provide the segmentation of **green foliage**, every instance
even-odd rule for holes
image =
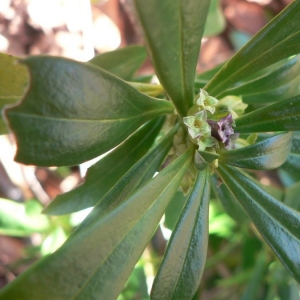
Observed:
[[[223,150],[218,152],[219,156],[219,161],[224,163],[242,168],[265,170],[274,169],[281,166],[286,160],[290,152],[292,144],[292,133],[282,133],[273,136],[264,140],[248,146],[238,149],[225,151]]]
[[[1,116],[4,106],[8,104],[12,104],[21,99],[26,87],[28,83],[28,73],[25,67],[17,63],[17,58],[6,54],[0,53],[0,135],[8,132],[5,125],[4,121]]]
[[[296,54],[300,53],[300,36],[298,16],[300,5],[300,1],[293,1],[288,7],[277,16],[265,27],[248,42],[233,58],[229,60],[219,73],[208,83],[205,89],[210,93],[217,96],[241,80],[244,79],[265,67],[267,67],[276,62],[283,59]]]
[[[33,163],[44,166],[61,165],[75,165],[102,154],[116,146],[139,127],[149,120],[162,114],[173,112],[173,106],[167,101],[154,99],[140,93],[120,79],[94,66],[60,58],[50,57],[32,57],[22,61],[31,69],[31,87],[20,105],[6,111],[10,125],[18,136],[23,136],[18,141],[18,149],[16,160],[28,164]],[[42,102],[38,106],[35,99]],[[33,139],[35,145],[32,149],[32,143]]]
[[[245,175],[236,169],[226,166],[220,166],[218,169],[218,173],[224,181],[232,193],[244,208],[260,233],[270,246],[282,262],[290,271],[296,279],[300,279],[300,257],[298,254],[298,250],[300,246],[300,232],[298,229],[300,225],[300,214],[286,206],[270,195],[253,182]],[[289,248],[285,246],[289,244]]]
[[[192,106],[194,101],[193,86],[196,71],[195,68],[198,58],[201,38],[203,34],[205,23],[210,1],[206,0],[201,1],[201,5],[197,0],[168,0],[164,2],[157,0],[150,1],[134,0],[145,34],[145,36],[157,75],[165,90],[172,100],[180,116],[183,117],[187,114],[188,109]]]
[[[121,193],[123,185],[129,193],[131,190],[127,181],[130,177],[130,186],[135,187],[136,184],[141,182],[144,174],[150,169],[149,179],[152,177],[171,145],[173,134],[169,135],[167,139],[153,150],[147,154],[147,152],[153,143],[162,125],[163,119],[158,120],[154,120],[145,125],[136,132],[121,145],[108,154],[95,164],[88,170],[85,183],[70,192],[60,195],[44,210],[44,213],[51,214],[65,214],[81,210],[96,205],[102,199],[108,196],[110,191],[114,194],[118,194],[124,198],[126,198],[124,191]],[[148,164],[149,168],[144,168],[144,164]],[[105,173],[101,170],[107,170]],[[126,156],[122,155],[126,152]],[[135,181],[132,177],[136,177]],[[153,167],[151,170],[151,163]]]
[[[141,46],[128,46],[128,47],[109,52],[96,56],[91,60],[89,62],[99,67],[104,69],[117,76],[125,80],[132,80],[135,73],[146,59],[147,55],[146,49]]]
[[[70,192],[59,196],[43,211],[47,215],[62,215],[93,207],[92,211],[58,250],[40,260],[0,292],[0,299],[133,299],[133,290],[145,296],[145,273],[139,269],[145,262],[140,258],[165,213],[164,225],[173,231],[160,266],[153,262],[158,270],[150,295],[151,299],[191,299],[202,292],[199,286],[203,272],[223,259],[240,272],[216,285],[237,291],[239,299],[274,299],[278,294],[288,297],[298,288],[275,259],[275,255],[296,281],[300,283],[300,245],[299,182],[300,125],[299,56],[292,56],[300,53],[300,1],[294,1],[276,17],[226,63],[202,74],[195,75],[202,34],[212,28],[204,23],[210,10],[209,20],[221,18],[217,2],[188,0],[148,1],[134,0],[136,9],[145,34],[147,49],[162,86],[142,83],[134,75],[145,59],[145,48],[134,46],[98,56],[86,64],[55,57],[29,57],[21,62],[30,70],[30,85],[21,103],[4,110],[7,121],[16,138],[18,147],[16,160],[23,163],[44,166],[60,166],[75,165],[100,155],[101,159],[89,169],[84,183]],[[49,217],[37,214],[21,216],[12,214],[19,206],[27,211],[27,205],[10,203],[0,208],[0,229],[3,234],[25,236],[34,231],[47,234],[53,251],[64,239],[65,231]],[[1,107],[12,102],[22,94],[28,80],[25,75],[19,80],[17,74],[19,69],[26,73],[24,66],[13,66],[11,58],[3,55],[0,60],[10,71],[6,77],[0,72],[0,87],[9,86],[0,90]],[[286,184],[285,188],[266,187],[255,178],[259,170],[275,170]],[[229,255],[238,247],[244,261],[237,261],[236,255]],[[211,255],[206,264],[206,254],[209,246]],[[224,246],[219,239],[226,240],[230,246]],[[281,288],[288,282],[292,282],[288,289]],[[241,242],[239,232],[245,234]]]
[[[208,214],[210,186],[209,169],[199,172],[194,186],[191,192],[184,208],[179,218],[170,241],[163,261],[160,267],[154,282],[151,295],[151,299],[188,299],[192,298],[198,288],[201,279],[205,264],[208,240]]]
[[[18,203],[5,199],[0,198],[0,234],[4,235],[19,236],[28,236],[34,232],[38,232],[43,233],[48,231],[50,227],[49,219],[45,216],[40,214],[42,208],[41,204],[37,201],[32,200],[25,203]]]
[[[133,268],[152,235],[168,204],[178,187],[191,161],[191,155],[192,149],[190,149],[167,167],[147,185],[131,195],[124,203],[109,213],[105,214],[103,218],[99,218],[98,214],[101,209],[97,205],[89,216],[63,246],[53,254],[38,262],[28,273],[24,273],[13,282],[13,286],[3,290],[0,296],[4,299],[22,298],[27,299],[34,297],[32,293],[33,289],[37,298],[48,299],[91,299],[95,298],[114,299],[118,296]],[[56,289],[48,282],[57,282]],[[35,282],[39,282],[38,287]]]
[[[221,6],[221,2],[218,0],[212,0],[210,4],[209,10],[206,23],[205,25],[204,36],[213,36],[219,34],[225,30],[225,18],[222,11]]]

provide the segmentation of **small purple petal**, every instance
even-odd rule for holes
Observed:
[[[208,120],[207,121],[211,128],[211,135],[217,139],[218,140],[225,144],[225,148],[229,147],[230,143],[230,138],[233,134],[234,136],[234,131],[232,127],[234,124],[234,122],[231,114],[228,114],[228,115],[222,118],[218,121]]]

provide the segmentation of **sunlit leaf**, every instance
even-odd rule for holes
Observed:
[[[10,126],[16,135],[18,148],[16,160],[23,163],[48,166],[53,165],[74,165],[95,157],[113,148],[126,138],[141,125],[153,118],[173,111],[171,103],[163,100],[156,100],[140,93],[123,81],[99,68],[89,64],[85,64],[66,59],[53,57],[32,57],[22,61],[30,68],[31,80],[30,88],[21,104],[6,111]]]
[[[104,53],[94,57],[94,58],[88,62],[91,63],[104,69],[121,78],[125,80],[131,80],[136,71],[140,68],[142,64],[145,60],[147,56],[147,53],[145,48],[141,46],[136,45],[132,45],[127,47]]]
[[[12,104],[20,100],[24,92],[29,80],[28,75],[26,68],[18,63],[18,58],[6,54],[0,53],[0,134],[8,133],[6,126],[2,117],[2,110],[5,105]]]
[[[145,1],[141,0],[135,0],[134,2],[142,25],[150,52],[153,64],[157,75],[165,90],[172,100],[178,111],[181,116],[186,116],[188,110],[193,104],[194,99],[193,86],[201,39],[203,33],[210,2],[209,0],[198,1],[196,0],[168,0],[164,1],[156,0]]]
[[[192,299],[199,286],[205,264],[208,241],[208,217],[210,189],[210,179],[209,168],[198,174],[195,184],[188,199],[183,211],[178,220],[162,262],[152,288],[151,295],[151,299],[187,299]]]
[[[239,149],[231,150],[222,150],[218,151],[219,156],[219,161],[224,163],[242,168],[265,170],[275,169],[284,163],[288,156],[289,155],[292,143],[292,133],[281,133],[251,145]]]
[[[227,166],[220,164],[217,172],[230,190],[246,211],[260,233],[284,265],[292,274],[299,283],[300,281],[300,214],[277,200],[270,195],[257,185],[247,176],[233,167]]]
[[[110,213],[96,220],[83,230],[77,229],[77,233],[70,237],[64,245],[54,253],[34,265],[22,274],[9,285],[0,291],[0,299],[42,299],[46,300],[61,299],[88,299],[115,300],[122,290],[125,283],[152,235],[166,207],[179,186],[183,176],[191,162],[192,156],[192,148],[162,171],[146,185],[134,194],[125,202]],[[97,205],[91,213],[92,216],[98,214]]]
[[[120,145],[88,169],[86,179],[84,183],[72,191],[59,195],[54,199],[44,211],[47,214],[65,214],[81,210],[88,207],[94,206],[115,185],[129,169],[145,155],[153,143],[163,123],[164,119],[150,121],[137,131]]]
[[[52,253],[58,249],[66,240],[67,239],[67,235],[63,228],[60,226],[54,226],[51,231],[47,236],[43,242],[41,246],[41,250],[40,250],[42,255],[47,255]]]
[[[162,86],[159,84],[152,84],[136,82],[128,82],[130,85],[139,91],[149,96],[156,97],[163,94],[164,91]]]
[[[278,102],[263,108],[254,111],[236,119],[235,121],[236,127],[235,131],[242,133],[262,132],[285,131],[295,131],[300,130],[300,95],[292,98]]]
[[[220,71],[208,84],[205,88],[210,95],[217,96],[228,88],[233,87],[236,83],[254,73],[278,61],[293,55],[300,53],[300,21],[299,17],[300,3],[299,1],[294,1],[288,6],[270,22],[257,34],[237,53],[225,65]]]
[[[220,0],[212,0],[210,4],[209,11],[207,18],[207,20],[205,25],[204,36],[209,37],[207,36],[212,36],[217,35],[221,33],[225,30],[226,25],[225,18],[222,11]]]
[[[38,201],[32,200],[25,203],[21,203],[15,202],[11,200],[5,199],[0,198],[0,234],[4,235],[17,236],[21,237],[28,236],[33,233],[38,232],[43,233],[47,232],[50,228],[50,224],[48,218],[40,214],[42,207]]]

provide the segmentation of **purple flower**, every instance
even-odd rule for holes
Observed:
[[[234,131],[233,126],[235,126],[235,124],[231,113],[226,116],[222,118],[218,121],[208,120],[207,121],[211,128],[211,135],[224,144],[226,149],[230,149],[233,141],[239,136],[236,134],[234,134]]]

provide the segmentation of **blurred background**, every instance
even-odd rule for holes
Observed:
[[[0,52],[20,57],[31,55],[50,55],[61,56],[85,62],[97,55],[133,44],[143,45],[144,41],[131,2],[127,0],[0,0]],[[73,167],[43,168],[18,164],[14,162],[15,144],[11,135],[0,135],[0,289],[25,270],[39,258],[56,250],[86,215],[87,211],[59,217],[49,217],[39,213],[57,195],[68,191],[81,183],[87,166]],[[300,299],[298,286],[263,243],[250,222],[241,222],[228,216],[217,199],[212,199],[210,210],[210,241],[205,272],[196,299],[274,299]],[[202,43],[197,72],[205,71],[227,60],[259,30],[288,4],[291,0],[212,0],[208,23]],[[160,227],[136,267],[118,300],[127,299],[148,299],[148,292],[162,256],[169,236],[185,200],[183,193],[179,192],[169,208]],[[266,184],[281,185],[269,174],[259,173],[260,180]],[[141,76],[155,73],[148,59],[139,71]],[[0,67],[0,73],[5,74],[5,70]]]

